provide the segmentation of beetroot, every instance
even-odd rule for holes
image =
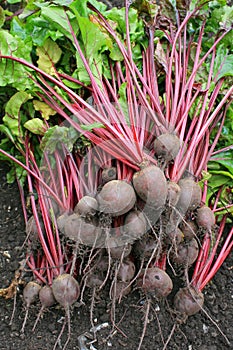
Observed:
[[[104,278],[101,273],[93,272],[92,272],[88,274],[86,278],[86,286],[90,288],[94,288],[99,287],[104,283]]]
[[[208,231],[212,231],[211,230],[215,224],[215,216],[213,212],[210,208],[206,206],[202,206],[201,208],[197,209],[197,216],[196,220],[199,227],[202,228],[207,229]]]
[[[125,217],[123,230],[126,235],[128,236],[130,241],[132,240],[139,239],[146,232],[147,228],[147,223],[145,217],[143,213],[137,210],[131,210]]]
[[[52,286],[52,290],[55,298],[58,303],[65,309],[66,318],[65,318],[63,326],[54,346],[54,350],[59,342],[64,331],[66,322],[68,322],[68,336],[65,344],[63,348],[64,349],[65,349],[70,339],[71,334],[70,319],[70,306],[75,303],[78,299],[80,294],[80,288],[79,284],[75,278],[69,274],[62,274],[53,280]]]
[[[126,182],[121,180],[113,180],[106,183],[101,190],[97,197],[100,212],[114,216],[122,215],[126,213],[132,209],[135,204],[136,200],[136,195],[132,186]]]
[[[168,133],[164,133],[166,134],[161,134],[154,142],[154,147],[155,153],[157,156],[162,158],[167,162],[174,160],[178,153],[180,148],[180,139],[174,134]]]
[[[29,309],[30,305],[35,302],[38,298],[39,292],[41,288],[41,286],[37,283],[33,281],[31,281],[27,283],[23,290],[23,296],[26,307],[26,311],[23,324],[21,330],[22,334],[24,331],[27,320]]]
[[[204,295],[199,291],[198,291],[192,287],[186,288],[188,287],[184,288],[181,288],[177,293],[175,296],[174,301],[174,306],[177,311],[186,316],[190,316],[195,314],[200,311],[203,306],[204,302]]]
[[[167,195],[167,182],[164,174],[160,168],[154,165],[150,165],[135,173],[133,177],[133,185],[138,195],[147,205],[152,207],[158,209],[164,206],[166,201]]]
[[[103,239],[102,232],[101,228],[98,225],[97,221],[93,219],[93,220],[88,221],[86,220],[82,217],[74,213],[67,218],[64,225],[64,232],[65,236],[72,240],[81,244],[87,245],[89,246],[98,245],[102,245],[104,241]]]
[[[68,274],[63,274],[61,275],[60,275],[53,281],[52,286],[52,290],[55,298],[58,303],[66,309],[68,309],[73,303],[77,301],[80,294],[80,289],[79,284],[76,280],[75,278]]]
[[[103,183],[110,182],[108,181],[116,180],[117,175],[117,171],[116,167],[107,167],[109,168],[104,168],[102,172],[102,179]]]
[[[154,238],[155,237],[145,235],[144,237],[143,237],[139,240],[135,242],[133,250],[136,257],[138,257],[141,259],[150,259],[151,256],[156,247],[157,247],[158,243]]]
[[[168,274],[163,270],[157,267],[152,267],[147,269],[142,271],[142,272],[139,276],[137,283],[138,287],[141,287],[145,293],[153,293],[157,297],[166,297],[172,291],[173,285],[172,281]]]
[[[194,238],[186,242],[183,242],[178,245],[177,244],[176,250],[173,254],[172,257],[172,261],[178,264],[186,265],[190,266],[194,263],[198,256],[199,251],[197,242]]]
[[[135,272],[135,266],[133,262],[131,260],[127,259],[121,263],[119,270],[118,269],[117,279],[123,282],[128,282],[132,280],[134,276]]]
[[[180,186],[177,183],[170,181],[167,186],[168,186],[168,191],[167,198],[168,206],[175,207],[179,199],[181,190]]]
[[[65,234],[65,224],[69,216],[70,215],[66,212],[62,214],[57,218],[57,224],[59,231],[63,234]]]
[[[56,301],[54,297],[53,292],[51,287],[47,285],[46,285],[42,287],[39,292],[39,299],[41,303],[41,308],[38,314],[37,318],[33,327],[32,331],[34,331],[39,320],[45,308],[52,306]]]
[[[180,229],[175,226],[171,224],[168,224],[166,227],[166,241],[169,243],[175,244],[179,244],[183,241],[184,237],[184,235]]]
[[[76,205],[74,209],[74,213],[76,213],[83,217],[90,216],[94,216],[96,213],[98,209],[98,204],[97,200],[93,197],[89,196],[83,196]]]
[[[111,258],[119,260],[122,258],[125,258],[130,254],[132,247],[130,243],[127,243],[123,245],[114,245],[116,244],[109,245],[109,249]],[[115,243],[116,243],[115,239],[114,242]],[[109,241],[107,242],[111,244]]]
[[[183,215],[189,210],[193,211],[201,202],[202,194],[201,187],[191,178],[184,178],[179,181],[178,185],[179,185],[181,190],[179,199],[176,205],[176,209]]]
[[[190,240],[196,236],[198,230],[197,226],[194,221],[187,220],[187,221],[182,222],[182,225],[181,223],[180,228],[183,233],[186,240]]]

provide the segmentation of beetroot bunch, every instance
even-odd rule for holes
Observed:
[[[161,84],[158,80],[159,63],[154,59],[156,20],[148,26],[148,47],[142,49],[142,69],[138,68],[133,60],[128,20],[129,6],[127,1],[126,12],[126,42],[121,41],[109,22],[91,5],[92,17],[102,31],[113,38],[123,57],[123,63],[110,61],[111,77],[107,78],[103,75],[95,76],[81,48],[71,24],[68,11],[63,9],[72,40],[91,81],[91,87],[86,87],[90,102],[65,85],[58,71],[52,76],[22,59],[11,56],[0,55],[0,57],[16,61],[30,68],[35,74],[30,76],[38,87],[37,96],[58,114],[59,125],[53,126],[47,124],[45,134],[38,137],[43,147],[43,157],[39,165],[34,156],[32,143],[29,136],[24,140],[26,165],[14,160],[27,170],[28,192],[38,194],[30,197],[31,218],[27,220],[27,263],[37,284],[31,293],[29,286],[25,287],[25,300],[27,309],[39,294],[43,309],[57,302],[64,307],[69,328],[70,306],[91,290],[100,292],[104,287],[108,288],[113,305],[135,287],[152,298],[165,298],[172,292],[174,275],[178,272],[185,277],[186,285],[174,297],[174,309],[185,317],[192,315],[202,308],[204,300],[202,290],[217,271],[233,247],[232,230],[224,237],[223,232],[227,216],[222,217],[218,227],[215,223],[214,207],[208,207],[206,201],[206,181],[202,176],[221,132],[229,100],[233,92],[233,87],[221,94],[224,78],[219,79],[213,68],[217,45],[226,33],[220,35],[205,55],[201,56],[201,48],[204,31],[204,25],[200,30],[195,49],[187,33],[187,25],[199,9],[188,12],[184,19],[177,27],[163,28],[166,39],[163,43],[166,77]],[[195,80],[207,57],[210,63],[208,80],[204,89]],[[66,135],[52,148],[50,142],[58,130]],[[124,84],[126,104],[122,106],[119,91]],[[68,147],[66,140],[75,134],[73,148]],[[210,145],[210,137],[217,126],[219,131]],[[223,237],[221,253],[216,254],[219,243]]]

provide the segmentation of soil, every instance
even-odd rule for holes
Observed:
[[[112,328],[111,323],[111,305],[107,292],[96,299],[92,320],[90,316],[91,302],[92,298],[91,294],[85,296],[85,305],[75,304],[71,311],[71,338],[66,350],[127,350],[136,350],[143,332],[144,320],[148,303],[147,299],[136,290],[124,298],[120,304],[116,306],[115,322],[118,327]],[[177,325],[174,333],[166,349],[195,350],[222,350],[232,348],[233,344],[232,320],[233,308],[233,278],[232,274],[233,258],[231,254],[211,282],[204,291],[205,299],[204,310],[191,317],[183,324]],[[64,322],[64,311],[56,305],[45,311],[33,334],[32,329],[40,307],[38,302],[30,308],[24,335],[20,333],[25,313],[25,308],[22,298],[23,285],[18,285],[17,292],[15,300],[0,298],[0,350],[52,350]],[[9,286],[21,261],[25,258],[25,250],[22,245],[25,239],[25,227],[17,183],[8,186],[6,176],[8,169],[7,164],[0,162],[0,288],[5,288]],[[167,300],[159,301],[152,300],[145,335],[141,349],[162,350],[165,343],[174,325],[174,317],[170,308],[174,294],[171,294]],[[97,326],[101,324],[103,328],[96,332],[96,339],[92,340],[93,334],[90,330],[93,325]],[[57,348],[61,350],[67,338],[67,327]],[[232,345],[228,344],[215,325],[219,326]],[[86,336],[87,341],[82,347],[79,341],[82,335]],[[183,284],[178,278],[175,287],[175,291]],[[123,3],[116,0],[115,3]],[[15,308],[13,320],[12,315]],[[209,317],[216,323],[212,322]]]

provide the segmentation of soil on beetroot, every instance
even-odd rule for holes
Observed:
[[[30,308],[29,317],[23,337],[20,333],[25,311],[22,299],[22,292],[23,286],[19,284],[16,302],[16,307],[13,322],[9,326],[15,302],[11,299],[6,300],[0,297],[0,350],[19,350],[23,349],[32,350],[37,349],[52,350],[63,323],[64,317],[64,311],[56,305],[45,312],[34,333],[31,331],[40,307],[39,303]],[[117,329],[111,329],[111,317],[110,313],[111,305],[107,292],[96,299],[93,315],[93,321],[96,326],[108,322],[108,327],[102,329],[96,333],[97,339],[93,344],[94,348],[101,350],[121,350],[125,349],[136,350],[142,333],[145,313],[147,303],[145,297],[140,295],[139,291],[134,291],[116,306],[116,319]],[[6,180],[7,166],[1,162],[0,167],[0,240],[1,244],[0,251],[0,288],[7,288],[14,276],[15,270],[19,267],[19,263],[25,256],[25,252],[22,248],[25,237],[25,230],[18,189],[16,184],[8,186]],[[231,343],[233,340],[232,327],[233,299],[233,282],[232,273],[233,259],[231,255],[226,261],[211,283],[205,290],[205,310],[220,327]],[[208,318],[202,310],[196,315],[189,318],[186,323],[177,327],[167,349],[208,350],[232,348],[226,342],[215,326]],[[169,299],[163,302],[153,301],[142,349],[162,349],[172,329],[174,322],[169,306],[172,302],[173,295],[169,295]],[[76,304],[72,310],[72,335],[67,350],[79,349],[78,337],[86,332],[90,334],[91,323],[90,319],[91,293],[85,296],[85,305]],[[177,290],[182,283],[178,278],[174,289]],[[65,331],[61,344],[65,342],[67,333]],[[90,344],[80,350],[90,350]]]

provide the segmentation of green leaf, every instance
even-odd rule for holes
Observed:
[[[2,7],[0,5],[0,29],[2,27],[5,21],[5,13]]]
[[[5,116],[3,117],[3,121],[5,125],[9,128],[11,133],[16,136],[18,137],[22,135],[22,129],[20,123],[20,118],[19,120],[21,106],[31,98],[31,96],[24,92],[16,92],[10,99],[7,103],[5,109]]]
[[[30,131],[34,134],[40,135],[44,135],[46,129],[46,125],[44,124],[43,120],[42,120],[38,118],[33,118],[35,119],[28,120],[28,121],[24,123],[24,127]]]
[[[222,175],[217,173],[218,174],[212,174],[212,175],[211,179],[208,182],[211,188],[215,189],[221,187],[221,186],[226,184],[229,183],[229,177],[227,176]]]
[[[233,76],[233,53],[232,55],[228,55],[223,62],[223,63],[217,76],[218,80],[222,78],[222,77],[229,76]]]
[[[6,126],[2,124],[0,124],[0,132],[6,135],[9,140],[13,143],[14,143],[14,138],[9,128]]]
[[[105,127],[102,123],[98,122],[96,122],[91,124],[85,125],[81,125],[79,126],[83,129],[82,130],[88,131],[92,131],[93,129],[100,128],[105,128]]]
[[[6,114],[12,118],[13,119],[18,119],[19,113],[19,111],[23,103],[25,103],[29,98],[30,100],[31,96],[25,92],[18,92],[14,94],[7,103],[6,106],[5,110]]]
[[[7,183],[10,184],[14,183],[16,179],[20,182],[20,183],[22,187],[25,183],[26,178],[27,174],[26,170],[25,170],[20,166],[15,163],[11,165],[13,166],[7,174]],[[23,163],[25,163],[25,159],[22,158],[22,156],[19,160]]]
[[[222,170],[215,170],[217,171],[212,170],[211,172],[210,170],[211,174],[215,174],[227,177],[230,177],[233,181],[233,175],[229,172]],[[228,180],[229,182],[229,179]]]
[[[81,0],[74,0],[76,1],[72,1],[69,7],[76,15],[77,13],[83,17],[88,17],[88,15],[91,11],[87,8],[87,2],[89,2],[93,5],[102,13],[106,10],[107,6],[103,3],[101,1],[95,0],[85,0],[79,1]]]
[[[62,6],[68,6],[74,1],[72,0],[53,0],[53,4],[56,4]]]
[[[49,128],[45,133],[41,141],[40,147],[42,151],[45,151],[49,153],[54,153],[56,149],[57,150],[63,149],[62,148],[62,146],[64,146],[70,151],[72,151],[73,147],[74,144],[78,137],[78,132],[75,131],[73,127],[69,128],[64,126],[60,126],[56,125],[56,126]]]
[[[233,152],[231,151],[227,151],[229,152],[225,152],[217,154],[217,155],[212,157],[210,163],[209,161],[208,167],[213,170],[217,170],[224,167],[230,172],[233,177]]]
[[[88,61],[92,60],[103,46],[108,46],[106,47],[112,46],[110,37],[109,36],[103,33],[96,24],[90,21],[89,18],[78,16],[77,18],[80,29],[83,42],[84,45],[85,55],[88,60]]]
[[[37,61],[38,65],[38,67],[47,73],[51,75],[56,75],[55,65],[60,59],[62,52],[62,51],[59,47],[55,42],[48,38],[42,47],[37,47],[36,52],[39,58]]]
[[[69,11],[65,12],[64,8],[52,5],[50,6],[45,6],[40,4],[41,10],[41,14],[42,18],[48,20],[53,29],[57,29],[58,30],[67,37],[73,41],[73,37],[72,36],[71,31],[67,17],[68,16],[72,26],[75,34],[76,34],[78,30],[77,21],[73,21],[74,18],[75,20],[75,16]]]
[[[47,120],[52,116],[56,114],[57,112],[49,106],[44,102],[37,100],[33,100],[33,105],[35,110],[40,112],[43,118]]]
[[[21,64],[10,60],[11,59],[0,59],[0,86],[11,85],[17,89],[22,91],[33,86],[34,84],[31,79],[28,79],[28,73],[30,70]],[[12,56],[12,52],[16,58],[17,57],[24,58],[25,60],[30,62],[31,60],[30,53],[31,55],[31,45],[28,40],[26,46],[25,43],[21,38],[15,37],[5,30],[0,29],[0,54],[5,55]]]

